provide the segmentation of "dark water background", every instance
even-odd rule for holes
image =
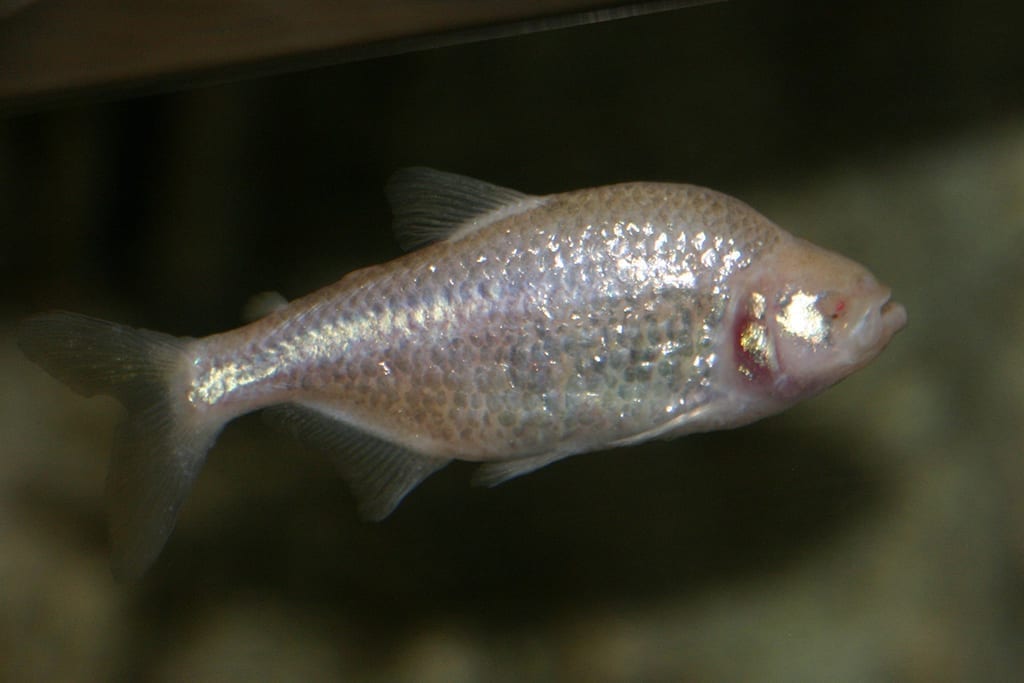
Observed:
[[[1019,423],[1024,401],[1022,275],[1024,248],[1024,9],[1010,2],[737,3],[143,97],[74,102],[0,120],[0,327],[5,375],[0,424],[10,440],[0,503],[0,678],[44,680],[339,680],[1012,680],[1020,671],[1024,622],[1024,468]],[[390,172],[415,163],[461,172],[536,194],[637,179],[695,182],[745,198],[789,229],[868,264],[908,307],[912,324],[876,364],[816,401],[751,428],[575,458],[493,491],[468,488],[471,467],[456,465],[428,480],[385,524],[363,524],[330,464],[250,417],[223,434],[164,554],[143,583],[117,586],[106,575],[101,483],[116,408],[79,399],[24,362],[13,345],[13,320],[38,309],[65,308],[195,337],[236,326],[247,297],[266,289],[299,296],[352,270],[398,256],[382,188]]]

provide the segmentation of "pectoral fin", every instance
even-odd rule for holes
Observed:
[[[507,481],[532,472],[571,455],[563,452],[554,452],[529,457],[483,464],[475,471],[472,480],[472,484],[490,487],[496,486]]]

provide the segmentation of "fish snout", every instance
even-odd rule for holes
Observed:
[[[877,352],[888,343],[892,336],[905,326],[907,319],[906,309],[899,303],[891,300],[891,290],[885,286],[879,296],[875,298],[875,302],[869,305],[854,326],[851,332],[851,338],[860,353],[871,352]]]
[[[892,336],[906,325],[907,319],[907,313],[905,307],[900,303],[888,300],[880,307],[880,313],[885,334],[887,338]]]

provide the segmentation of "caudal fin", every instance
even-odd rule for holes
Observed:
[[[120,579],[140,577],[159,554],[175,524],[178,510],[186,498],[212,444],[223,424],[209,424],[188,405],[181,377],[185,350],[189,340],[66,312],[51,312],[27,318],[18,329],[18,344],[28,358],[82,395],[110,394],[123,404],[128,412],[116,433],[106,488],[113,575]]]

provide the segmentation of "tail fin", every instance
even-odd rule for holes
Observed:
[[[173,528],[179,511],[223,423],[209,424],[187,404],[181,377],[187,340],[66,312],[53,312],[30,317],[18,329],[18,344],[29,359],[82,395],[110,394],[126,407],[127,415],[117,431],[106,486],[113,573],[117,579],[138,578],[158,556]]]

